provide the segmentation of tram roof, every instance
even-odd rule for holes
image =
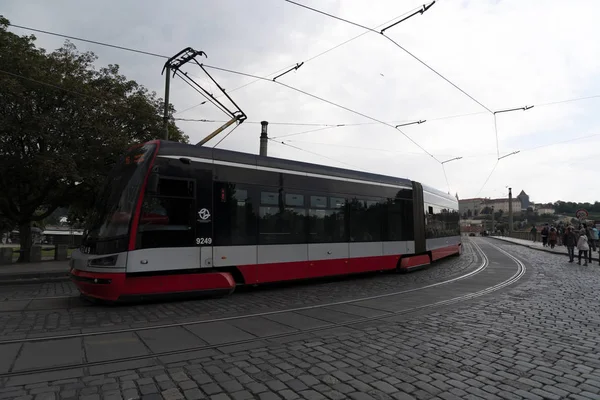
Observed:
[[[266,167],[280,169],[284,169],[315,174],[320,174],[350,179],[365,180],[381,183],[406,186],[412,188],[412,182],[408,179],[395,177],[328,166],[253,154],[235,151],[198,146],[176,142],[166,141],[160,141],[160,145],[159,154],[184,157],[196,157],[249,165]],[[446,193],[428,186],[423,185],[424,190],[446,198],[454,198]]]

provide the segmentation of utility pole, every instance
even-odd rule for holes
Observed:
[[[494,230],[494,207],[492,204],[491,209],[491,233],[493,236]]]
[[[165,64],[164,68],[166,71],[165,87],[164,110],[163,122],[164,126],[164,140],[169,140],[168,124],[169,126],[169,105],[170,83],[170,68],[169,64]]]
[[[268,122],[266,121],[261,121],[261,127],[260,144],[260,148],[259,155],[262,156],[267,156],[268,143],[268,137],[267,130]]]
[[[509,208],[508,229],[508,236],[511,236],[512,231],[513,227],[513,208],[512,199],[513,201],[512,192],[512,188],[509,187]]]

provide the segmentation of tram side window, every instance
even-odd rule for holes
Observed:
[[[429,213],[426,217],[426,238],[436,238],[460,235],[459,214],[457,210],[439,207],[440,206],[428,206]]]
[[[194,214],[194,182],[189,180],[164,178],[160,177],[157,194],[145,194],[138,227],[137,242],[137,248],[185,247],[194,245],[194,230],[192,225],[195,221]]]
[[[364,242],[381,241],[381,236],[383,217],[383,202],[375,200],[365,200],[354,198],[349,202],[349,210],[350,242]]]
[[[304,205],[304,194],[288,193],[280,195],[278,192],[269,192],[263,191],[261,194],[261,205],[259,209],[259,244],[283,244],[306,243],[306,209]]]
[[[216,182],[214,188],[215,198],[213,202],[217,221],[213,226],[215,240],[214,245],[218,246],[233,245],[257,245],[257,217],[253,207],[252,195],[252,191],[237,184]]]
[[[414,240],[413,210],[412,204],[412,200],[394,199],[388,199],[387,210],[387,235],[386,240],[393,241],[403,241]]]
[[[344,210],[345,199],[341,198],[332,198],[331,205],[328,209],[327,196],[310,196],[309,223],[309,234],[308,241],[311,243],[321,243],[346,242],[345,233]]]

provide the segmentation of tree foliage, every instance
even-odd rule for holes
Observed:
[[[584,203],[568,202],[562,201],[558,201],[553,204],[556,213],[573,215],[580,209],[586,209],[589,213],[600,214],[600,202],[597,201],[593,203],[586,202]]]
[[[22,247],[30,248],[30,224],[48,217],[57,207],[72,206],[80,216],[89,208],[112,163],[123,150],[135,143],[162,137],[162,100],[144,87],[120,74],[118,65],[96,68],[96,55],[90,52],[78,52],[74,45],[67,42],[60,48],[50,53],[35,46],[35,36],[20,36],[7,31],[8,20],[0,16],[0,172],[0,218],[20,226]],[[170,121],[169,140],[188,142],[187,137]]]

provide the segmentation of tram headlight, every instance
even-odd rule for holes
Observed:
[[[112,255],[112,256],[97,258],[88,260],[88,266],[91,267],[104,267],[115,266],[117,261],[118,257],[117,255]]]

